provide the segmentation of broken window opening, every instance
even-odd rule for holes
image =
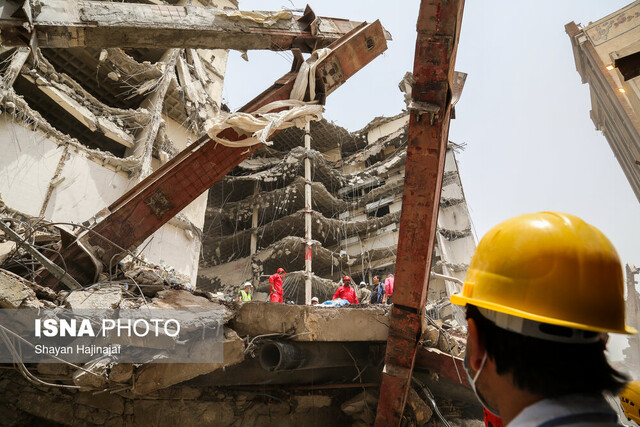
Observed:
[[[390,205],[384,205],[386,206],[381,206],[374,210],[367,213],[368,217],[382,217],[390,213]]]
[[[14,84],[14,89],[18,95],[22,96],[30,107],[39,112],[53,127],[77,140],[89,148],[98,149],[109,152],[119,157],[124,158],[126,147],[108,138],[100,132],[93,131],[42,92],[37,87],[22,76],[18,76]]]

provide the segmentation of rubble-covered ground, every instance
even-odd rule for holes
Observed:
[[[70,363],[23,364],[18,360],[0,368],[0,417],[3,425],[172,425],[177,424],[206,425],[370,425],[374,420],[391,306],[381,305],[328,308],[255,302],[242,304],[227,301],[212,293],[195,290],[181,277],[160,267],[147,264],[133,256],[108,275],[103,273],[99,282],[83,289],[54,291],[31,280],[41,265],[26,248],[43,252],[59,250],[59,237],[52,225],[9,214],[0,219],[21,238],[11,240],[6,232],[0,235],[0,308],[27,309],[64,307],[70,309],[134,309],[142,307],[153,309],[219,309],[224,315],[224,359],[222,363],[119,363],[116,356],[101,356],[81,366]],[[463,419],[479,415],[478,408],[469,389],[440,378],[436,373],[417,369],[416,377],[436,393],[436,404],[447,419],[462,420],[458,425],[470,425]],[[434,348],[453,356],[462,356],[464,349],[463,333],[426,318],[421,346]],[[263,364],[263,348],[273,341],[295,346],[306,354],[306,364],[292,369],[268,371]],[[410,392],[405,419],[409,425],[432,425],[438,422],[424,388],[417,387]],[[0,345],[16,345],[4,335]]]

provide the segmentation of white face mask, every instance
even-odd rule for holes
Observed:
[[[466,352],[463,362],[463,367],[466,373],[468,380],[471,385],[473,391],[477,398],[484,407],[495,416],[499,416],[499,412],[495,409],[489,405],[477,389],[476,382],[479,377],[486,362],[487,358],[487,353],[485,352],[479,369],[472,378],[469,371],[467,361],[467,357]]]

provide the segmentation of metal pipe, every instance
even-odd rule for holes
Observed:
[[[359,344],[332,342],[321,343],[317,342],[288,342],[271,340],[264,343],[259,351],[259,361],[262,368],[267,371],[278,371],[338,367],[358,366],[357,361],[361,361],[361,368],[368,360],[368,347],[366,343]]]
[[[306,360],[304,353],[299,348],[292,344],[274,341],[270,341],[263,345],[260,351],[259,358],[260,363],[263,369],[267,371],[290,370],[301,368],[305,364]]]

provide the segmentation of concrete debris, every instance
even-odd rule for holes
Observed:
[[[411,410],[415,419],[416,425],[420,426],[424,425],[432,418],[433,412],[431,408],[427,404],[424,400],[422,400],[418,394],[413,388],[409,388],[407,399],[407,405]]]
[[[7,271],[0,270],[0,308],[14,309],[31,305],[37,302],[37,299],[34,291],[27,285],[25,280],[18,276]]]
[[[375,418],[375,411],[377,406],[378,398],[376,395],[367,391],[364,391],[341,405],[341,410],[346,414],[350,416],[356,421],[360,420],[368,425],[372,425]]]
[[[122,286],[117,284],[98,284],[91,288],[74,291],[68,294],[65,301],[65,307],[75,310],[88,309],[112,309],[117,308],[122,300]]]
[[[109,357],[102,357],[86,364],[82,368],[84,369],[79,369],[73,374],[72,378],[75,385],[92,389],[103,389],[107,383],[108,366],[110,362]]]
[[[10,257],[12,253],[16,250],[17,245],[15,242],[11,241],[6,241],[8,242],[4,242],[0,243],[0,265],[2,265],[6,259]]]

